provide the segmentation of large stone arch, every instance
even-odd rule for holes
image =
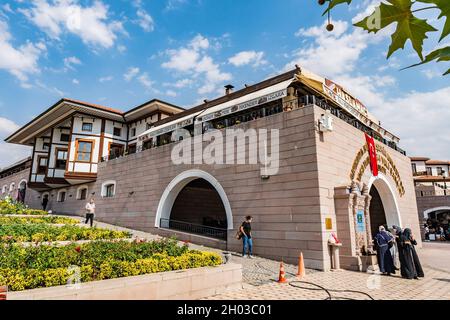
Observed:
[[[383,173],[379,173],[377,177],[372,176],[369,181],[368,186],[368,191],[374,186],[377,190],[380,195],[383,205],[386,216],[387,223],[389,227],[395,225],[403,227],[402,220],[397,199],[395,195],[395,189],[392,187],[387,178]]]
[[[233,230],[233,216],[230,203],[224,189],[218,181],[210,174],[204,171],[195,169],[184,172],[180,174],[171,181],[164,191],[158,206],[155,219],[155,227],[159,228],[161,219],[170,219],[170,215],[175,201],[178,195],[185,186],[194,180],[199,179],[203,179],[210,183],[215,189],[219,195],[223,203],[225,209],[227,220],[227,230]]]

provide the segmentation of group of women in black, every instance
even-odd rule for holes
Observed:
[[[395,267],[394,260],[391,253],[391,250],[395,245],[400,263],[400,272],[402,277],[406,279],[416,279],[424,277],[424,273],[419,258],[415,249],[417,242],[412,234],[411,229],[407,228],[403,230],[397,226],[393,226],[393,228],[395,235],[386,230],[385,226],[380,226],[377,234],[374,239],[377,249],[377,253],[380,271],[381,272],[386,275],[394,274],[399,269]]]

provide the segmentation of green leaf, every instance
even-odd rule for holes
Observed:
[[[427,20],[418,19],[413,14],[411,10],[412,4],[412,0],[387,0],[389,4],[383,3],[382,2],[372,15],[353,25],[362,28],[367,31],[376,33],[380,30],[388,26],[393,23],[397,23],[397,27],[391,38],[392,41],[388,52],[387,59],[395,52],[400,49],[404,49],[407,40],[410,40],[414,49],[417,53],[421,60],[423,60],[423,56],[422,52],[423,48],[423,41],[429,37],[425,36],[427,32],[437,31],[434,27],[427,23]]]
[[[346,3],[349,5],[351,4],[352,0],[329,0],[329,4],[327,9],[324,11],[323,15],[327,14],[328,12],[336,6],[341,4]]]
[[[437,49],[431,52],[426,56],[424,60],[419,63],[412,65],[402,69],[402,70],[406,69],[425,64],[435,60],[437,61],[435,62],[450,61],[450,46],[448,46],[438,49]],[[449,74],[450,73],[450,69],[445,73],[443,74],[444,76]]]
[[[441,12],[440,16],[437,18],[439,19],[443,17],[446,17],[446,21],[443,28],[442,34],[440,38],[439,42],[444,39],[444,38],[450,34],[450,1],[448,0],[418,0],[421,2],[427,3],[434,4],[438,7]]]

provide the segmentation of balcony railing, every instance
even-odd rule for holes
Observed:
[[[216,228],[207,226],[194,224],[185,222],[167,219],[160,219],[160,228],[168,229],[173,230],[199,235],[211,238],[222,240],[227,240],[227,229]]]
[[[416,171],[418,172],[413,172],[413,176],[423,176],[432,175],[428,173],[430,172],[425,171]]]
[[[443,196],[450,196],[450,190],[432,190],[430,191],[416,191],[416,197],[426,197]]]

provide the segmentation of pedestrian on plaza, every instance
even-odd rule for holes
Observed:
[[[443,228],[442,225],[439,227],[439,231],[440,239],[441,241],[445,241],[445,233]]]
[[[424,277],[424,273],[419,259],[417,253],[415,249],[417,242],[414,237],[410,229],[406,228],[401,234],[399,238],[399,248],[401,259],[401,274],[403,278],[410,279],[416,279]]]
[[[252,252],[253,250],[253,242],[251,228],[252,216],[247,216],[245,221],[241,224],[240,230],[242,235],[243,243],[243,248],[242,257],[246,258],[245,257],[248,252],[248,258],[253,258]]]
[[[86,217],[85,224],[87,224],[90,220],[90,227],[92,228],[94,220],[95,212],[95,207],[96,209],[95,203],[93,198],[92,197],[88,203],[87,203],[85,208],[86,210]]]
[[[395,268],[390,250],[390,248],[395,240],[394,237],[387,232],[384,226],[380,226],[379,231],[375,237],[375,239],[377,246],[377,254],[379,267],[382,274],[387,275],[395,274]]]
[[[424,224],[425,240],[425,241],[429,241],[429,237],[430,231],[428,224]]]
[[[391,240],[393,241],[389,242],[389,246],[393,262],[394,268],[396,271],[400,270],[399,260],[398,255],[398,247],[396,239],[395,232],[393,229],[389,229],[387,225],[384,225],[386,233],[393,239]]]
[[[45,194],[43,197],[41,204],[42,206],[42,210],[45,211],[46,211],[47,205],[48,205],[49,197],[48,199],[48,194]]]

